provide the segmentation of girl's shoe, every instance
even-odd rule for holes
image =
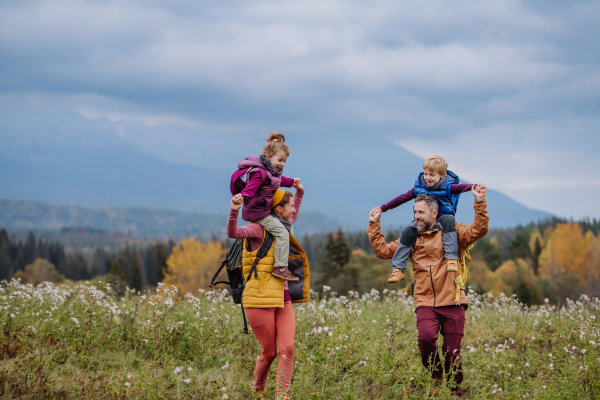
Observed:
[[[447,272],[458,272],[458,264],[457,260],[452,259],[448,259],[447,262]]]
[[[275,267],[273,270],[272,275],[281,279],[289,281],[299,281],[299,278],[295,276],[289,271],[288,267]]]

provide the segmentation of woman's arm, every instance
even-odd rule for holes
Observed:
[[[302,184],[300,179],[296,179],[298,180],[294,182],[294,186],[293,186],[296,190],[296,192],[294,196],[294,205],[295,211],[292,215],[291,219],[292,225],[296,221],[299,213],[302,200],[304,193],[304,188]]]
[[[231,203],[231,209],[229,215],[226,232],[229,238],[235,239],[258,238],[263,238],[263,229],[261,225],[254,223],[252,223],[242,227],[237,227],[237,222],[239,211],[243,203],[243,198],[240,193],[232,198]]]

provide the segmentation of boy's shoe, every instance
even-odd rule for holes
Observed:
[[[295,276],[289,271],[288,267],[275,267],[272,272],[272,275],[281,279],[289,281],[299,281],[299,278]]]
[[[394,269],[390,277],[387,281],[389,283],[396,283],[401,281],[404,280],[405,277],[403,272],[398,268],[397,268],[395,269]]]
[[[458,267],[458,263],[457,260],[452,259],[448,259],[447,262],[447,272],[457,272],[459,271]]]

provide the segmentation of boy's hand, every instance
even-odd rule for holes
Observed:
[[[483,201],[487,192],[487,190],[484,184],[474,184],[471,190],[477,202],[479,202]]]
[[[293,187],[297,190],[304,190],[304,188],[302,184],[301,183],[301,179],[299,178],[294,178],[293,177],[294,181]]]
[[[231,200],[231,209],[234,210],[238,210],[242,207],[244,199],[243,198],[241,194],[236,194]]]
[[[381,217],[382,211],[380,207],[376,207],[370,211],[369,217],[369,221],[371,222],[375,222],[379,221],[380,217]]]

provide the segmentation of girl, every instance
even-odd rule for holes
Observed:
[[[243,220],[259,224],[274,236],[275,242],[275,261],[273,275],[286,281],[298,281],[297,277],[290,272],[287,266],[287,258],[289,251],[289,234],[280,221],[272,215],[273,196],[280,186],[291,187],[300,179],[282,177],[283,168],[290,152],[286,144],[284,135],[278,132],[271,132],[260,156],[250,156],[242,160],[238,165],[238,170],[233,175],[231,181],[231,190],[233,195],[242,194],[244,207],[242,213]],[[246,182],[241,178],[245,175],[247,176]]]

